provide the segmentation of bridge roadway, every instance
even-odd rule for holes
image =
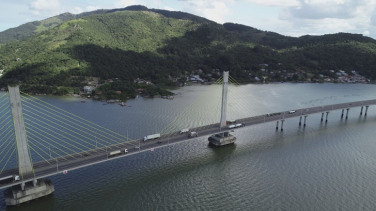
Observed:
[[[47,161],[39,162],[33,164],[35,176],[31,175],[24,175],[23,180],[25,182],[54,175],[61,173],[65,170],[69,171],[115,159],[136,154],[142,152],[149,151],[153,148],[163,147],[168,145],[190,140],[187,137],[187,133],[179,134],[179,132],[175,132],[175,133],[164,135],[159,139],[146,141],[144,142],[142,139],[133,141],[132,143],[126,142],[112,146],[99,148],[79,153],[58,158],[53,158]],[[336,110],[365,106],[376,105],[376,99],[374,100],[359,101],[337,104],[299,109],[295,109],[295,113],[288,114],[288,111],[276,112],[278,115],[269,116],[263,115],[245,118],[241,119],[237,119],[237,123],[242,123],[246,126],[248,126],[281,120],[290,118]],[[219,132],[219,123],[218,123],[191,129],[191,131],[197,131],[200,138],[201,137],[209,135]],[[18,174],[18,168],[14,168],[3,171],[0,175],[1,178],[6,176]],[[111,157],[107,157],[109,152],[117,150],[123,150],[126,148],[128,149],[128,153]],[[21,181],[4,184],[0,184],[0,189],[6,188],[21,183]]]

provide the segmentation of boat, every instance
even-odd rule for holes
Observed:
[[[123,102],[118,105],[121,105],[123,107],[127,105]]]

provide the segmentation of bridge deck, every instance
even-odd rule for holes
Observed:
[[[24,176],[23,181],[26,182],[45,177],[61,173],[65,170],[69,171],[88,166],[127,156],[146,151],[150,151],[151,148],[163,147],[168,145],[190,140],[187,138],[187,134],[179,134],[177,131],[176,133],[164,135],[160,139],[148,141],[145,142],[141,139],[134,142],[132,148],[129,142],[115,145],[104,148],[100,148],[76,154],[58,158],[54,158],[47,161],[35,163],[33,164],[35,175]],[[286,111],[276,112],[278,115],[269,116],[263,115],[239,119],[236,121],[243,123],[248,126],[281,120],[300,116],[325,112],[330,111],[350,108],[363,106],[367,106],[376,104],[376,100],[367,100],[365,101],[359,101],[314,107],[299,109],[295,109],[295,113],[290,114]],[[206,136],[219,131],[219,123],[213,124],[191,129],[193,131],[198,131],[199,137]],[[108,152],[120,149],[124,151],[124,147],[128,149],[128,153],[112,157],[107,156]],[[18,168],[12,168],[4,171],[1,175],[3,177],[18,174]],[[21,181],[4,184],[0,184],[0,189],[6,188],[21,183]],[[134,147],[140,145],[139,149]]]

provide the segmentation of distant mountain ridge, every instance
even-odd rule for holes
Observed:
[[[0,70],[4,69],[4,74],[0,79],[0,86],[12,83],[22,82],[23,86],[35,91],[45,93],[65,93],[67,88],[77,90],[88,77],[98,77],[102,81],[117,78],[116,82],[103,86],[103,91],[119,90],[130,95],[135,93],[134,80],[138,78],[157,84],[168,85],[182,84],[192,74],[200,74],[201,78],[209,81],[216,80],[219,76],[218,71],[229,70],[232,77],[241,82],[256,82],[258,78],[265,78],[269,81],[303,81],[307,80],[323,81],[324,77],[335,78],[335,71],[342,70],[350,74],[352,70],[372,80],[376,80],[376,43],[374,39],[357,34],[341,33],[318,36],[287,37],[277,33],[259,30],[248,26],[234,23],[219,24],[201,17],[187,13],[153,9],[149,9],[143,6],[132,6],[126,8],[110,10],[101,10],[75,15],[65,13],[37,23],[33,22],[22,25],[25,30],[14,28],[14,34],[18,30],[23,32],[9,37],[10,41],[0,45]],[[5,35],[0,32],[0,37]]]
[[[0,33],[0,43],[5,43],[10,41],[19,40],[29,37],[36,34],[53,28],[62,23],[73,19],[77,19],[95,14],[99,14],[112,13],[118,11],[150,11],[154,12],[159,13],[167,17],[172,17],[182,19],[188,19],[196,21],[210,21],[206,19],[188,13],[171,11],[154,9],[148,9],[147,7],[139,5],[135,5],[124,8],[118,9],[106,9],[108,10],[101,9],[93,11],[77,14],[65,13],[49,18],[39,21],[28,22],[17,27],[8,29]]]

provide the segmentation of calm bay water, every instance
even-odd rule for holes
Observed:
[[[321,114],[311,115],[307,118],[307,127],[298,127],[299,118],[285,120],[283,133],[275,130],[275,122],[235,130],[234,134],[237,138],[236,145],[219,148],[208,147],[207,137],[202,137],[182,143],[112,161],[54,176],[50,178],[55,186],[55,193],[51,196],[16,207],[6,208],[3,196],[0,196],[0,210],[25,211],[62,210],[183,210],[360,210],[376,210],[376,202],[373,197],[376,193],[376,142],[375,138],[376,118],[376,106],[370,106],[367,118],[359,116],[360,108],[351,109],[348,121],[340,119],[341,111],[330,112],[328,124],[320,122]],[[64,97],[39,97],[45,101],[107,128],[135,139],[145,135],[159,132],[175,119],[175,127],[182,128],[219,121],[219,108],[221,91],[219,86],[190,86],[174,91],[180,93],[172,100],[140,98],[126,102],[129,107],[122,107],[118,105],[104,105],[100,102],[90,100],[81,104],[80,99]],[[251,85],[230,87],[228,113],[230,119],[314,106],[372,99],[376,99],[376,86],[357,84],[285,84]],[[188,112],[180,119],[175,116]]]

